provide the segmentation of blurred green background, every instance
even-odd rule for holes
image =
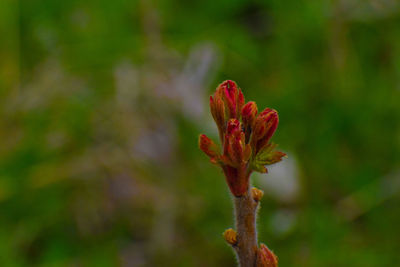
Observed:
[[[217,131],[208,110],[208,97],[222,80],[233,79],[243,89],[246,99],[257,101],[259,108],[272,107],[280,112],[280,124],[273,140],[290,157],[271,168],[269,175],[254,175],[252,182],[265,191],[258,222],[259,239],[273,249],[280,259],[280,266],[399,266],[400,257],[400,4],[397,0],[263,1],[227,0],[215,1],[153,0],[23,1],[3,0],[0,7],[0,266],[235,266],[234,254],[222,239],[222,232],[233,225],[231,199],[221,171],[210,163],[197,146],[198,133],[205,133],[217,140]]]

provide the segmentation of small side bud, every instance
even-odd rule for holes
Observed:
[[[233,246],[237,244],[237,232],[231,228],[228,229],[223,232],[223,236],[227,243]]]
[[[269,250],[267,246],[263,244],[261,244],[260,247],[257,252],[257,259],[256,266],[259,267],[277,267],[278,265],[278,259],[276,255],[270,250]]]
[[[264,194],[265,193],[261,190],[257,188],[253,187],[251,190],[251,192],[253,199],[257,202],[259,202],[262,198]]]

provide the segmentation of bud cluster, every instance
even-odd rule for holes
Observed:
[[[212,163],[219,165],[222,169],[225,175],[229,188],[234,196],[239,197],[248,192],[250,174],[254,171],[265,173],[267,169],[264,165],[269,165],[280,161],[287,154],[274,150],[276,145],[269,142],[277,128],[279,119],[276,111],[272,109],[268,108],[259,113],[258,112],[256,103],[251,101],[245,104],[244,96],[242,92],[234,81],[228,80],[218,86],[213,96],[210,96],[210,105],[211,113],[217,125],[222,146],[220,150],[215,143],[205,135],[200,135],[199,142],[199,147],[206,155],[210,157]]]

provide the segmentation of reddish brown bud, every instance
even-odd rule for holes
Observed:
[[[240,131],[240,122],[236,119],[231,119],[228,121],[226,133],[228,135],[232,135],[234,132],[239,131]]]
[[[231,144],[233,153],[232,158],[236,164],[241,164],[243,163],[244,155],[244,144],[245,146],[244,139],[245,137],[243,132],[239,131],[236,131],[234,135],[231,138]]]
[[[271,251],[268,248],[268,247],[263,244],[261,244],[260,247],[257,252],[257,261],[256,266],[259,267],[277,267],[278,265],[278,259],[276,255]]]
[[[227,80],[221,84],[221,86],[223,89],[224,96],[230,112],[231,118],[236,118],[236,101],[238,96],[237,87],[236,83],[230,80]]]
[[[255,122],[253,134],[253,138],[258,140],[264,137],[267,131],[267,125],[270,120],[271,120],[274,113],[274,110],[270,109],[271,108],[266,108],[266,109],[257,115]]]
[[[202,134],[199,137],[199,148],[207,155],[212,159],[219,157],[218,146],[209,138],[206,135]]]
[[[252,101],[251,101],[244,105],[241,112],[242,114],[242,120],[245,127],[245,128],[248,126],[252,127],[255,121],[257,112],[258,112],[256,103]]]
[[[254,125],[254,129],[252,137],[252,143],[255,154],[266,145],[267,145],[276,130],[279,121],[277,111],[267,108],[257,116]]]
[[[211,95],[210,98],[210,105],[211,113],[217,125],[217,126],[221,133],[222,132],[225,130],[225,110],[224,103],[220,96],[217,94],[215,94],[214,99]]]
[[[224,150],[224,155],[228,157],[232,161],[235,166],[238,166],[243,163],[245,155],[244,156],[245,145],[244,141],[245,137],[242,131],[240,122],[236,119],[230,119],[228,123],[225,137]]]
[[[245,133],[245,142],[248,143],[250,139],[250,136],[254,126],[254,124],[258,110],[257,111],[257,106],[255,102],[251,101],[244,105],[241,111],[242,120]]]
[[[244,104],[244,98],[243,94],[240,89],[238,89],[237,85],[234,81],[228,80],[222,83],[218,86],[216,94],[221,96],[221,97],[224,101],[228,109],[228,114],[229,118],[239,118],[240,114],[240,112]]]

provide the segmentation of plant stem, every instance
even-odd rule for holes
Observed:
[[[236,225],[237,235],[237,244],[235,247],[240,267],[255,267],[257,254],[257,242],[256,219],[256,212],[258,203],[254,200],[250,191],[250,186],[246,193],[242,196],[234,198],[235,212]]]

